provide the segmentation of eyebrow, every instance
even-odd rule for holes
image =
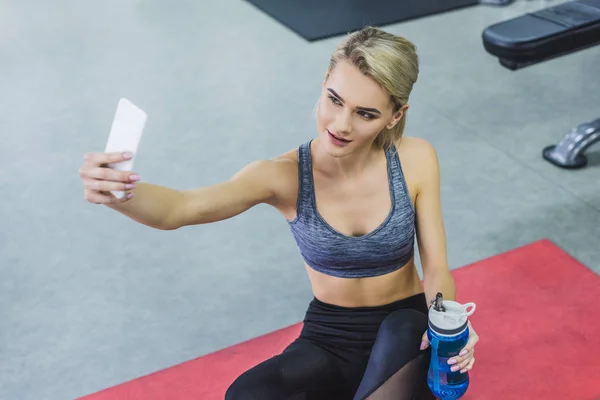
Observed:
[[[358,106],[360,107],[355,107],[360,110],[365,111],[376,113],[381,115],[381,113],[378,109],[374,108],[364,107]],[[343,98],[332,89],[331,88],[327,88],[327,90],[340,100],[343,102],[344,102]]]

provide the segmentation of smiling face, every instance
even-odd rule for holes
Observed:
[[[327,153],[337,157],[341,157],[352,153],[361,148],[371,147],[376,138],[382,130],[391,128],[399,122],[407,106],[395,111],[389,95],[376,81],[362,74],[359,69],[347,61],[341,60],[330,73],[323,84],[317,112],[317,125],[319,137]]]

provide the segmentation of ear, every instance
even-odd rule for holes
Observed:
[[[406,104],[400,108],[393,116],[392,120],[386,126],[387,129],[392,129],[402,118],[405,114],[409,107],[409,106],[410,105]]]

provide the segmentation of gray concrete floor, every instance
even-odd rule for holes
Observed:
[[[0,399],[67,399],[82,396],[300,321],[311,295],[300,257],[283,218],[265,206],[221,223],[164,233],[139,225],[105,208],[84,202],[77,172],[85,151],[103,150],[118,98],[127,97],[147,111],[150,117],[135,168],[145,181],[182,189],[224,181],[251,160],[269,158],[293,148],[316,134],[311,113],[328,59],[339,37],[309,44],[244,1],[224,0],[218,2],[137,0],[79,1],[0,1],[0,130],[3,139],[0,145],[0,222]],[[481,32],[487,25],[545,5],[538,1],[520,1],[507,8],[476,7],[386,27],[389,31],[406,36],[418,45],[423,68],[412,98],[407,134],[431,140],[439,153],[450,266],[456,268],[542,238],[550,239],[600,274],[600,154],[597,147],[589,150],[590,167],[579,171],[562,171],[540,159],[540,149],[559,140],[572,126],[600,115],[600,46],[518,72],[507,71],[482,49]]]

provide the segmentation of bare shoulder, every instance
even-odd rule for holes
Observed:
[[[293,219],[296,210],[296,206],[299,187],[298,178],[298,153],[297,149],[293,149],[274,158],[270,162],[273,164],[276,171],[277,179],[275,191],[276,191],[276,203],[274,205],[287,219]]]
[[[396,145],[406,179],[411,181],[417,190],[425,185],[429,184],[433,180],[439,179],[439,164],[437,152],[432,144],[426,140],[422,138],[408,136],[404,136]]]
[[[288,168],[292,167],[293,169],[297,169],[298,157],[298,149],[293,149],[271,159],[272,162],[278,164],[280,168]]]
[[[252,175],[266,182],[271,180],[275,183],[288,180],[297,170],[297,155],[294,155],[293,151],[290,151],[270,159],[264,159],[251,162],[239,171],[234,177],[234,180],[237,176],[246,175]]]
[[[396,145],[399,152],[403,152],[406,157],[417,158],[428,157],[429,161],[433,161],[432,158],[437,158],[436,150],[431,143],[426,140],[422,138],[408,136],[404,136]]]
[[[271,194],[267,203],[273,206],[286,215],[295,211],[298,189],[298,161],[297,150],[292,150],[272,158],[252,162],[245,167],[232,178],[234,180],[239,177],[246,177],[251,176],[251,180],[263,187]]]
[[[298,177],[298,157],[296,149],[287,152],[266,161],[262,161],[265,172],[266,178],[273,179],[273,182],[279,185],[286,185],[291,182],[296,182]]]

